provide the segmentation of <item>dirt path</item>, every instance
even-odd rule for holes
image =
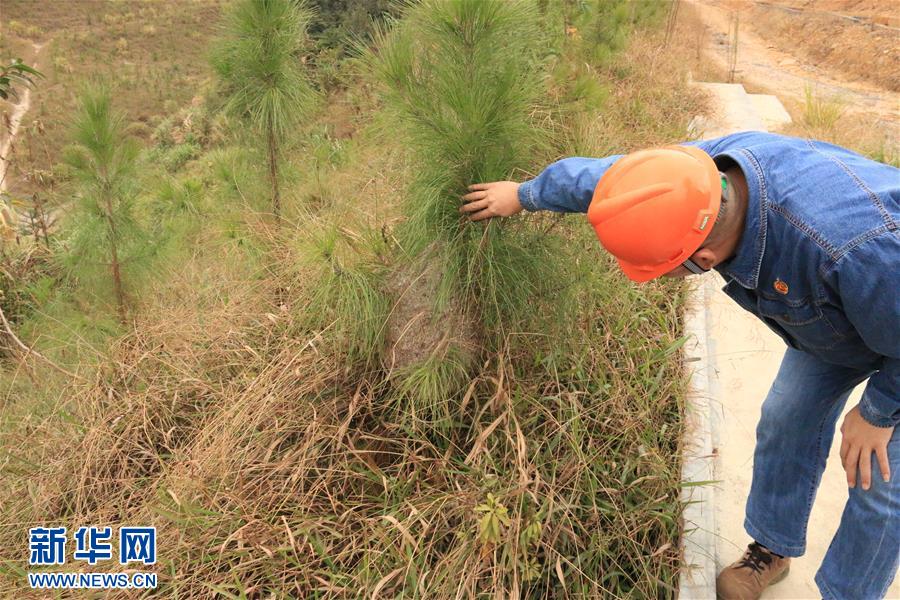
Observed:
[[[31,106],[31,87],[25,87],[21,92],[19,101],[15,106],[10,118],[10,123],[8,128],[7,135],[0,146],[0,193],[7,191],[7,173],[12,159],[11,155],[21,122],[24,116]],[[32,62],[32,66],[36,66],[37,62],[37,56],[46,43],[33,43],[34,57]]]
[[[836,98],[846,103],[847,110],[873,114],[900,135],[900,94],[863,82],[851,82],[835,73],[827,71],[798,57],[780,51],[751,31],[749,26],[741,26],[739,30],[736,74],[735,81],[762,88],[784,100],[803,101],[806,85],[812,86],[815,92],[826,98]],[[703,43],[705,55],[724,70],[728,69],[729,45],[729,29],[732,11],[723,7],[714,0],[684,0],[693,7],[706,27]]]

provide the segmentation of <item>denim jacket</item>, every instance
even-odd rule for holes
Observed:
[[[762,320],[790,346],[810,353],[829,363],[878,372],[871,375],[860,404],[860,414],[872,425],[887,427],[900,424],[900,170],[824,142],[758,132],[743,132],[701,142],[685,142],[709,153],[722,171],[736,162],[745,175],[749,193],[745,228],[734,256],[714,268],[728,281],[723,290],[742,307]],[[567,158],[551,164],[535,178],[520,185],[518,193],[522,207],[531,211],[586,212],[598,180],[621,155],[602,158]]]

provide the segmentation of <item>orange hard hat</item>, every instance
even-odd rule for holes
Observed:
[[[706,152],[691,146],[668,146],[635,152],[622,157],[610,167],[597,184],[587,214],[601,244],[616,257],[625,275],[634,281],[643,282],[653,279],[679,266],[695,252],[709,235],[720,206],[722,190],[718,168]]]

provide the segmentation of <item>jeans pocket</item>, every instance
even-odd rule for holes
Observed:
[[[760,296],[757,305],[758,312],[765,320],[767,324],[791,346],[797,349],[827,349],[832,347],[844,337],[837,332],[823,315],[819,307],[810,300],[789,303]]]

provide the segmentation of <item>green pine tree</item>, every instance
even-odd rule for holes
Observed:
[[[410,149],[415,178],[410,182],[404,207],[407,218],[398,228],[397,236],[410,261],[423,260],[439,270],[435,289],[421,292],[434,298],[435,314],[461,313],[481,351],[495,355],[502,352],[511,332],[522,332],[533,303],[560,289],[560,261],[551,250],[552,240],[521,220],[471,223],[461,217],[458,209],[469,184],[510,179],[529,169],[549,135],[532,116],[544,89],[537,14],[533,3],[522,0],[424,0],[406,4],[402,19],[376,32],[374,50],[366,54],[371,71],[381,81],[385,106],[395,127],[391,135],[400,136]],[[467,339],[458,341],[448,329],[446,339],[419,365],[414,365],[401,387],[420,413],[449,411],[433,409],[434,399],[447,399],[464,385],[476,361],[469,355]],[[439,317],[435,320],[449,325],[451,319]]]
[[[65,150],[65,161],[71,166],[76,186],[75,204],[68,217],[69,251],[66,257],[71,275],[87,285],[92,280],[110,282],[119,319],[125,323],[127,310],[126,272],[151,253],[147,237],[134,216],[137,193],[135,170],[139,147],[135,139],[126,135],[124,114],[113,109],[109,87],[95,83],[83,88],[80,99],[80,108],[75,117],[72,133],[73,144]],[[101,293],[103,286],[85,285],[93,291]]]
[[[220,79],[227,98],[225,109],[250,127],[252,132],[263,138],[266,152],[273,213],[279,218],[281,211],[281,196],[279,186],[279,160],[289,134],[297,128],[312,106],[315,94],[306,77],[300,55],[305,45],[311,13],[302,0],[237,0],[228,13],[223,31],[212,53],[212,64]]]

